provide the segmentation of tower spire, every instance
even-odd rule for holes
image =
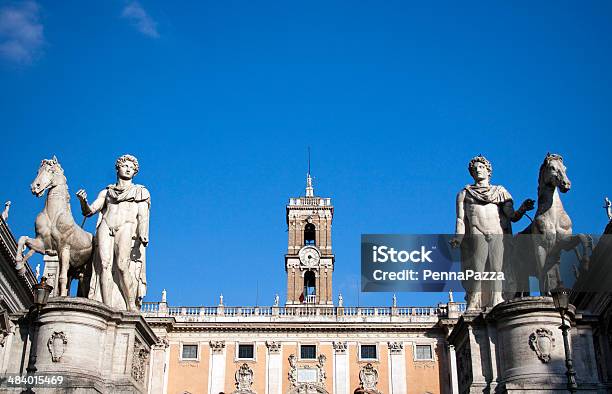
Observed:
[[[310,166],[311,162],[310,155],[310,147],[308,147],[308,168],[306,184],[306,197],[313,197],[314,195],[314,190],[312,184],[312,178],[310,172]]]

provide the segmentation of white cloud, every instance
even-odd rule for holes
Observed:
[[[0,56],[17,63],[24,64],[28,64],[32,63],[40,52],[41,47],[44,43],[43,26],[39,21],[39,16],[40,8],[36,2],[32,1],[25,1],[14,5],[11,5],[0,8]]]
[[[132,24],[143,34],[150,37],[157,38],[160,36],[157,30],[157,24],[137,1],[130,1],[124,8],[121,16],[131,21]]]

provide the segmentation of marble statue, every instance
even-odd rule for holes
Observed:
[[[31,184],[31,191],[35,196],[42,197],[48,189],[45,206],[35,219],[35,239],[24,236],[19,238],[17,247],[16,268],[20,274],[24,273],[28,259],[36,252],[47,256],[57,256],[59,261],[58,284],[57,295],[66,297],[69,293],[71,278],[79,278],[78,296],[87,296],[88,284],[87,274],[92,258],[92,235],[84,230],[75,222],[71,211],[69,194],[66,177],[62,168],[55,155],[51,160],[42,160],[36,177]],[[26,248],[30,248],[28,252],[24,254]]]
[[[221,293],[219,297],[219,306],[223,306],[224,304],[224,297],[222,293]]]
[[[5,203],[5,207],[1,215],[2,218],[5,222],[5,224],[8,220],[9,212],[11,204],[11,201],[6,201]]]
[[[397,298],[395,292],[392,297],[392,307],[397,307]]]
[[[456,236],[450,241],[452,248],[461,246],[462,264],[462,270],[471,269],[478,272],[502,272],[504,259],[504,239],[503,234],[512,234],[511,223],[520,220],[526,212],[534,208],[534,201],[527,198],[515,212],[513,205],[513,198],[503,186],[489,184],[492,173],[492,165],[484,156],[480,155],[475,157],[469,162],[468,169],[475,183],[467,185],[458,193],[456,201]],[[474,281],[466,285],[467,310],[478,310],[484,307],[493,306],[503,301],[502,294],[503,290],[501,281],[494,281],[489,288],[482,289],[482,281]]]
[[[339,293],[338,298],[338,307],[343,307],[343,297],[341,293]]]
[[[96,229],[96,252],[93,263],[93,271],[89,296],[115,308],[137,311],[146,292],[146,265],[145,250],[149,242],[149,226],[150,194],[146,187],[132,183],[133,177],[140,171],[137,159],[130,155],[122,155],[115,163],[117,174],[117,181],[103,189],[92,203],[88,204],[86,192],[82,189],[77,192],[83,215],[88,217],[100,212]]]
[[[587,270],[592,249],[592,239],[584,234],[572,235],[572,221],[564,209],[559,193],[567,193],[571,188],[571,182],[567,175],[562,156],[548,153],[540,167],[538,181],[538,197],[536,214],[534,220],[526,229],[521,232],[522,238],[515,241],[515,249],[522,254],[514,260],[523,262],[523,267],[521,271],[531,273],[528,268],[535,267],[535,273],[538,278],[541,295],[546,295],[554,288],[562,285],[559,270],[560,258],[562,250],[574,250],[578,245],[582,246],[582,256],[576,248],[576,252],[581,262],[581,270]],[[523,275],[523,283],[528,280],[527,275]],[[535,260],[535,264],[531,263]]]
[[[280,298],[278,294],[275,294],[274,301],[274,302],[273,306],[278,307],[280,302]]]

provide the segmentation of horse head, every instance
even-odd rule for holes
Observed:
[[[40,166],[36,177],[31,184],[31,192],[38,197],[41,197],[47,189],[51,188],[65,182],[65,178],[63,175],[63,170],[56,157],[54,155],[52,159],[43,159]]]
[[[540,168],[539,178],[538,183],[539,187],[546,186],[559,188],[560,192],[565,193],[571,189],[571,182],[568,177],[566,172],[566,168],[563,162],[563,159],[561,155],[548,153],[547,154]]]

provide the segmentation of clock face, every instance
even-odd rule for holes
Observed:
[[[310,246],[304,246],[299,252],[299,257],[302,264],[307,267],[312,267],[316,266],[319,262],[320,258],[320,254],[317,248]]]

